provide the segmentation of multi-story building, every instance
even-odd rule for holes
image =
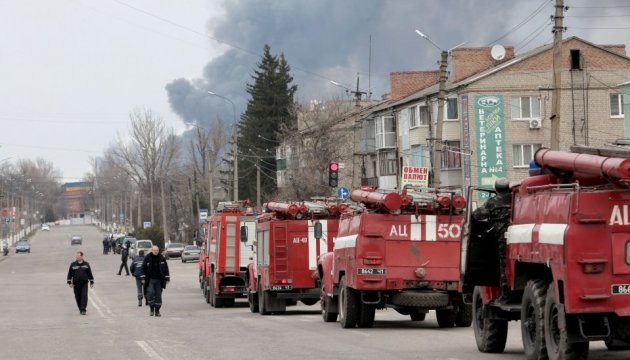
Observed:
[[[402,166],[431,166],[432,151],[441,151],[441,186],[491,185],[497,177],[505,177],[514,181],[527,175],[528,164],[537,148],[550,145],[551,130],[552,62],[552,45],[546,45],[516,56],[512,48],[504,48],[500,56],[492,55],[490,48],[461,48],[453,50],[451,75],[446,87],[447,95],[444,113],[442,139],[434,143],[437,109],[438,80],[435,72],[393,73],[391,79],[391,98],[362,113],[359,153],[365,166],[361,174],[362,181],[387,189],[398,188]],[[563,41],[560,128],[560,148],[566,150],[572,145],[600,146],[624,137],[623,95],[619,85],[630,80],[630,60],[625,53],[625,45],[596,45],[575,36]],[[415,85],[416,91],[408,93]]]

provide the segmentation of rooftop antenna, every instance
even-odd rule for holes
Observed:
[[[368,99],[372,99],[371,98],[372,93],[370,89],[372,88],[371,85],[371,35],[370,33],[369,40],[369,55],[368,60],[369,58],[368,69],[368,93],[367,95]]]

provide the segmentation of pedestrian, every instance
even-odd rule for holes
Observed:
[[[110,239],[110,250],[114,256],[115,253],[116,255],[116,240],[114,238],[113,233]]]
[[[81,315],[86,315],[86,310],[88,299],[88,289],[87,285],[88,281],[92,289],[94,285],[94,280],[89,263],[83,260],[84,255],[82,251],[77,251],[75,255],[76,260],[70,264],[67,279],[68,286],[74,289],[75,299]]]
[[[142,267],[143,269],[142,278],[146,286],[146,293],[149,301],[150,309],[150,316],[161,317],[160,310],[162,304],[162,290],[166,288],[166,284],[170,281],[170,277],[168,265],[166,259],[160,254],[158,245],[152,245],[151,253],[145,256]]]
[[[121,263],[118,274],[116,274],[120,276],[123,269],[124,268],[126,272],[126,276],[130,276],[130,272],[127,264],[128,260],[129,250],[130,244],[128,243],[126,247],[121,251]]]
[[[109,250],[109,240],[107,236],[105,236],[102,242],[103,246],[103,254],[106,255],[108,254]]]
[[[142,282],[142,274],[144,258],[145,258],[144,254],[144,250],[140,250],[137,255],[132,261],[130,268],[132,274],[135,278],[136,282],[137,290],[138,306],[141,307],[143,298],[145,298],[145,305],[148,305],[148,297],[145,297],[146,293],[145,288]]]

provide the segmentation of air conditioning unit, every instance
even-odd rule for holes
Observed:
[[[529,120],[529,128],[532,129],[537,129],[541,128],[541,120],[539,119],[533,119]]]

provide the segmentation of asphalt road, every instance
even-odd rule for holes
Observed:
[[[506,351],[502,354],[482,354],[476,350],[472,328],[439,329],[432,311],[424,322],[413,322],[391,310],[377,312],[375,327],[370,329],[341,329],[338,323],[324,323],[319,314],[319,305],[291,307],[283,316],[263,316],[251,313],[243,300],[235,308],[215,309],[205,303],[198,285],[196,263],[183,264],[178,260],[169,260],[172,279],[164,294],[161,318],[150,317],[148,307],[138,307],[133,276],[116,276],[120,262],[120,255],[102,255],[101,233],[91,226],[53,226],[49,232],[39,232],[32,240],[32,254],[12,254],[0,260],[0,359],[214,359],[255,359],[260,360],[283,359],[380,359],[439,359],[450,360],[501,359],[524,359],[518,323],[511,323]],[[78,249],[85,251],[85,259],[93,267],[96,285],[89,293],[88,316],[80,316],[71,290],[65,283],[68,267]],[[602,342],[591,343],[590,359],[629,359],[630,352],[608,352]],[[74,234],[83,235],[83,246],[70,246],[70,237]]]

